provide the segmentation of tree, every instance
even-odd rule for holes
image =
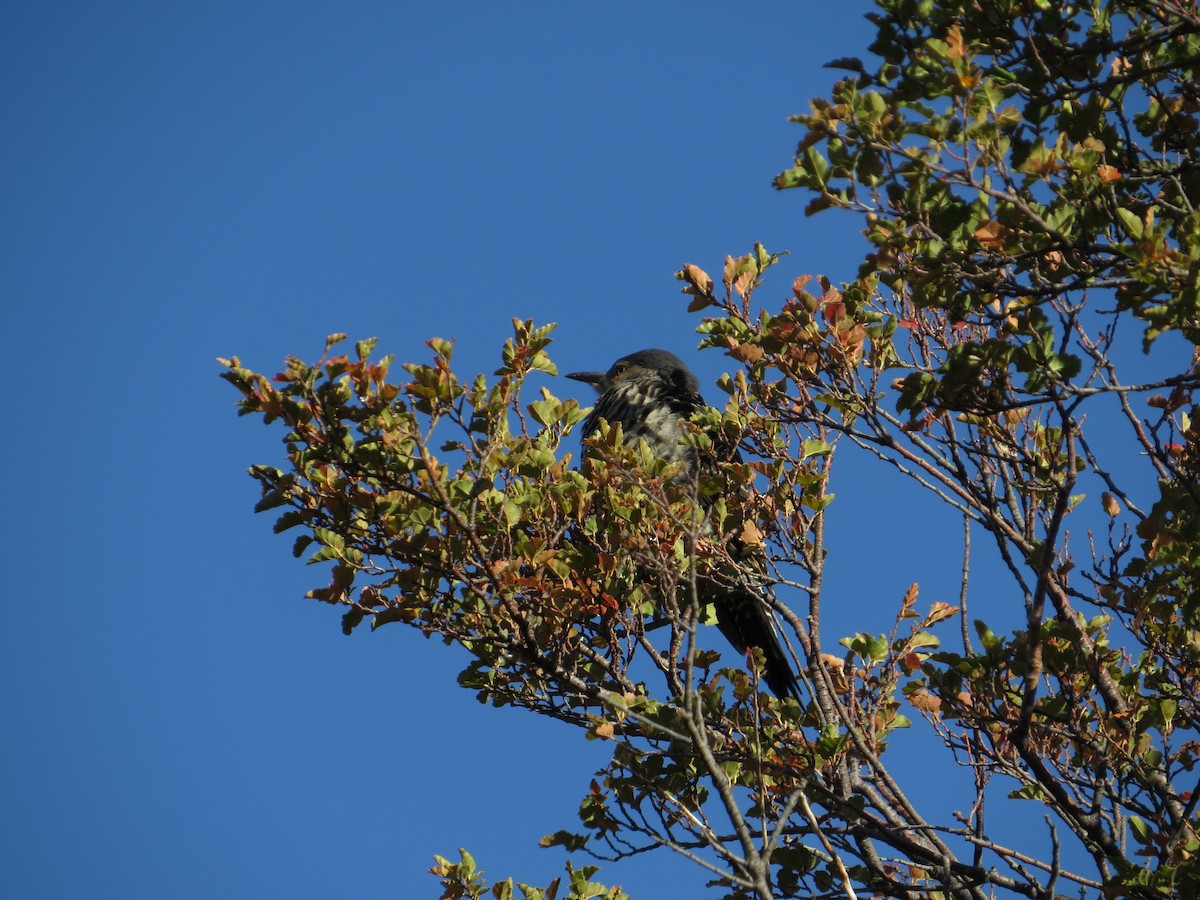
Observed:
[[[275,530],[298,530],[294,554],[332,563],[331,580],[308,595],[345,608],[343,628],[402,622],[471,651],[460,681],[484,702],[553,717],[612,744],[611,762],[580,803],[580,833],[557,832],[547,842],[609,858],[668,848],[709,869],[726,896],[994,896],[1193,896],[1200,892],[1197,821],[1200,696],[1200,371],[1200,14],[1185,0],[877,0],[875,62],[837,61],[850,74],[794,121],[806,129],[794,163],[775,185],[809,192],[808,214],[839,208],[862,216],[871,250],[857,275],[841,285],[799,278],[782,304],[757,302],[776,256],[761,248],[726,260],[720,286],[695,264],[678,273],[708,347],[724,349],[739,367],[721,381],[729,402],[696,418],[693,440],[702,451],[715,436],[741,443],[745,461],[721,462],[718,483],[682,485],[668,466],[609,431],[594,438],[581,469],[563,448],[584,411],[544,389],[532,402],[521,393],[531,372],[554,372],[548,327],[517,320],[494,380],[458,378],[449,341],[429,341],[434,357],[393,383],[369,340],[310,365],[295,358],[272,380],[227,360],[243,409],[287,428],[288,469],[255,466],[264,510],[281,509]],[[890,632],[831,640],[821,633],[827,509],[836,487],[835,457],[869,453],[891,477],[911,479],[964,519],[960,603],[921,605],[916,584],[901,600]],[[699,648],[695,628],[709,614],[695,593],[696,574],[738,566],[729,544],[763,548],[779,616],[802,676],[801,702],[759,693],[754,663]],[[909,725],[924,730],[968,786],[952,821],[930,821],[921,813],[922,784],[903,785],[888,768],[889,738]],[[972,544],[996,556],[1009,584],[985,590],[1022,622],[1006,632],[970,615]],[[436,867],[449,896],[481,896],[488,888],[468,859]],[[1021,847],[996,836],[996,801],[1025,822]],[[586,869],[570,871],[573,896],[602,892]]]

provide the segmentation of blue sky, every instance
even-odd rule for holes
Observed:
[[[864,250],[855,219],[831,213],[806,221],[803,196],[770,188],[802,132],[785,120],[834,81],[823,61],[866,52],[868,2],[839,3],[482,4],[10,3],[0,15],[0,191],[0,275],[9,345],[6,578],[0,641],[6,714],[0,895],[13,898],[436,897],[431,855],[468,847],[490,875],[543,884],[561,872],[561,854],[536,848],[540,835],[575,824],[575,809],[605,749],[554,723],[481,707],[453,682],[463,656],[399,627],[341,636],[338,611],[301,597],[321,576],[295,561],[268,517],[251,514],[257,493],[244,468],[281,459],[278,434],[234,415],[235,392],[217,378],[219,355],[273,373],[286,352],[315,359],[328,332],[380,337],[379,352],[423,360],[427,337],[456,337],[461,370],[493,372],[513,316],[561,322],[551,353],[564,371],[601,368],[631,350],[660,345],[687,357],[710,387],[725,359],[694,352],[698,337],[672,274],[685,261],[713,270],[757,241],[793,253],[768,291],[782,298],[796,273],[849,278]],[[954,599],[958,576],[920,550],[921,534],[869,515],[855,520],[855,540],[872,542],[870,571],[848,557],[827,634],[888,630],[893,608],[924,562],[923,599]],[[702,872],[659,858],[604,868],[599,877],[642,898],[701,894]],[[842,484],[838,504],[872,503],[873,484]],[[574,382],[546,380],[562,396],[584,396]]]

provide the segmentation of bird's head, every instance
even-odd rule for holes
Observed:
[[[698,394],[699,386],[698,379],[676,355],[668,351],[659,349],[646,349],[630,354],[619,359],[606,371],[590,371],[569,373],[566,377],[589,384],[602,394],[611,388],[622,383],[649,380],[656,380],[673,389],[690,394]]]

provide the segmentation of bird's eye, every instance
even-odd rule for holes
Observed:
[[[621,362],[614,365],[613,370],[613,375],[619,375],[626,371],[628,367],[628,363]]]

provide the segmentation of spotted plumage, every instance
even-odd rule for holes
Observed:
[[[657,457],[671,461],[683,461],[688,451],[680,444],[684,436],[682,422],[705,406],[698,390],[698,381],[677,356],[664,350],[643,350],[620,359],[606,372],[578,372],[566,376],[591,384],[600,394],[595,406],[582,427],[585,438],[594,433],[601,419],[612,425],[620,424],[626,440],[632,443],[643,437]]]
[[[576,372],[566,376],[592,385],[600,395],[582,430],[585,438],[594,434],[601,420],[621,425],[624,440],[631,443],[643,438],[653,453],[663,460],[685,463],[684,472],[692,478],[703,468],[705,460],[697,458],[694,450],[683,443],[686,420],[706,406],[699,392],[699,380],[676,355],[664,350],[648,349],[620,358],[606,372]],[[763,596],[735,576],[710,579],[698,585],[702,598],[714,604],[719,630],[738,651],[744,653],[752,646],[763,650],[766,683],[777,696],[800,696],[797,681],[776,634]],[[744,557],[745,547],[733,547],[734,558]]]

